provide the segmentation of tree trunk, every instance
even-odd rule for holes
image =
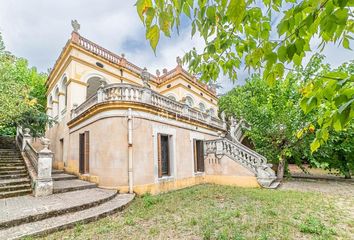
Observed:
[[[277,178],[278,180],[282,180],[284,176],[285,168],[285,160],[284,156],[281,155],[278,166],[277,173]]]
[[[345,177],[345,179],[351,179],[351,175],[350,170],[348,164],[348,162],[345,155],[342,151],[340,151],[339,156],[341,163],[342,167],[341,165],[341,170]]]

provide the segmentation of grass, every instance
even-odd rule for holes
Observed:
[[[211,185],[202,185],[155,196],[148,195],[137,197],[129,207],[122,212],[87,225],[78,225],[74,228],[49,235],[44,239],[188,239],[233,239],[237,240],[250,239],[350,239],[351,227],[345,226],[340,221],[342,212],[335,207],[333,198],[320,194],[291,191],[277,191],[262,189],[251,189]]]

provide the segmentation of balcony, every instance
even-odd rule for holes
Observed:
[[[161,112],[167,113],[171,115],[176,119],[186,119],[198,122],[204,125],[210,126],[226,132],[226,123],[221,119],[216,116],[213,116],[211,112],[206,113],[190,107],[186,104],[179,102],[173,100],[154,91],[149,88],[141,87],[133,85],[117,83],[118,84],[111,84],[101,88],[95,94],[80,105],[73,108],[71,118],[73,120],[82,115],[88,110],[98,104],[111,103],[137,103],[149,108],[157,108]]]

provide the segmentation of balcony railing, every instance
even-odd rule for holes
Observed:
[[[205,124],[217,127],[221,129],[226,130],[226,123],[222,120],[217,117],[212,115],[211,112],[206,113],[190,107],[188,105],[178,102],[151,90],[151,89],[128,84],[111,84],[97,90],[97,93],[78,106],[74,106],[74,109],[72,111],[72,118],[74,118],[87,110],[91,107],[99,103],[106,102],[116,101],[117,102],[133,102],[146,104],[152,106],[157,107],[165,111],[168,111],[181,117],[187,118],[193,120],[199,121]]]

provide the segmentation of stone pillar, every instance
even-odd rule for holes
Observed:
[[[75,103],[74,105],[73,103],[73,106],[71,110],[71,118],[77,117],[76,116],[75,111],[78,106],[79,105]]]
[[[58,115],[59,117],[59,102],[57,100],[53,100],[52,104],[53,103],[52,107],[53,109],[52,108],[53,116],[51,117],[56,118]]]
[[[212,115],[210,110],[208,110],[207,113],[207,119],[206,120],[208,124],[210,124],[212,119]]]
[[[147,88],[144,88],[142,95],[142,99],[143,103],[148,103],[148,104],[152,102],[152,94],[151,89]]]
[[[189,106],[186,104],[184,104],[182,112],[182,114],[186,116],[189,115]]]
[[[58,116],[61,116],[62,115],[62,111],[66,108],[65,101],[65,94],[61,92],[60,92],[58,96],[59,111]]]
[[[49,195],[53,193],[53,182],[51,174],[52,172],[52,166],[53,154],[48,148],[49,143],[50,143],[49,139],[42,139],[42,143],[45,147],[38,153],[37,172],[37,177],[34,182],[34,196],[36,197],[41,196],[45,196]]]
[[[104,93],[103,88],[104,86],[103,83],[97,91],[97,102],[100,103],[104,101]]]

